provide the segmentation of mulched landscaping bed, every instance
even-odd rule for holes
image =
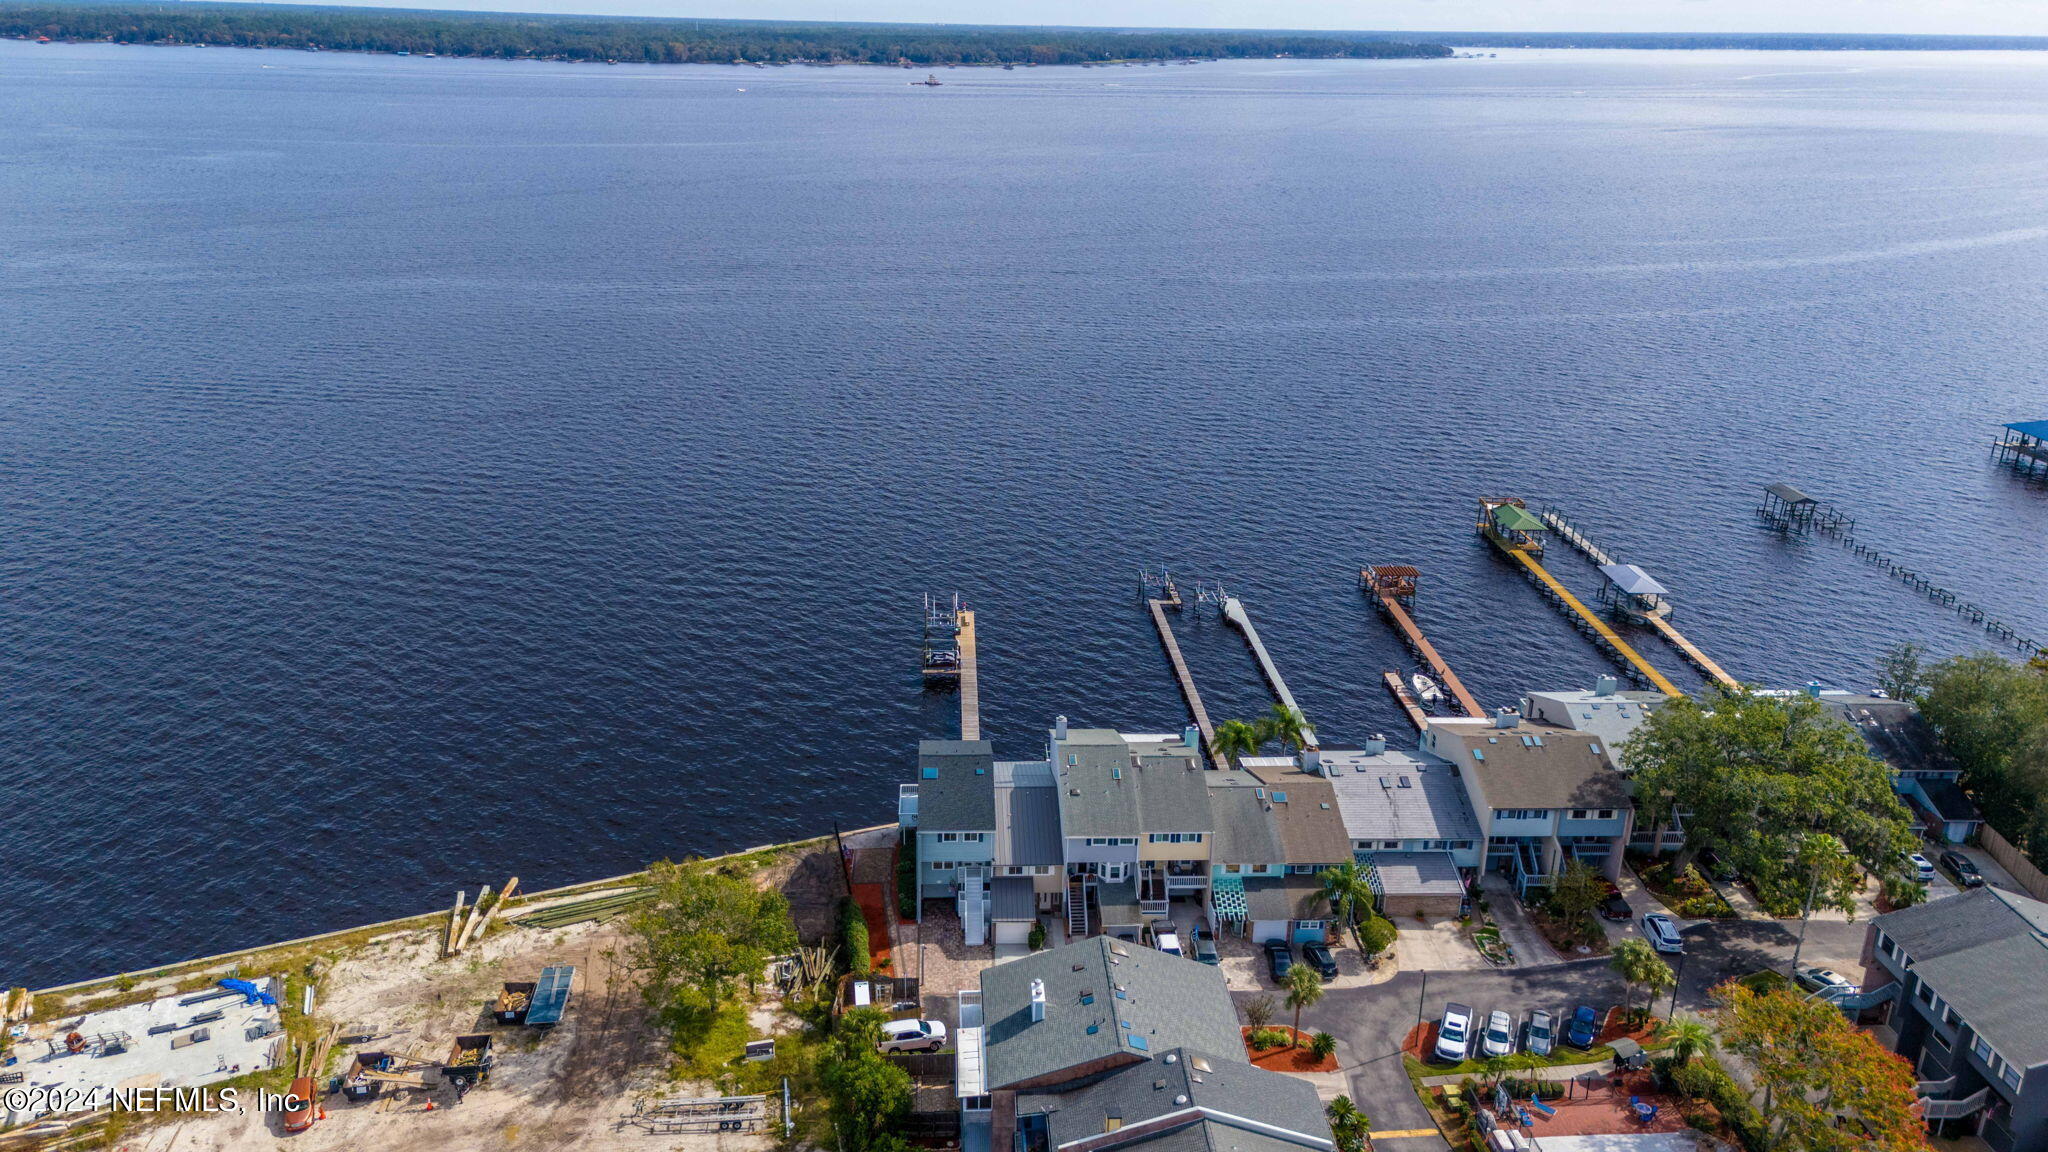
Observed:
[[[1241,1036],[1245,1044],[1247,1060],[1257,1066],[1273,1072],[1296,1073],[1333,1072],[1340,1068],[1334,1054],[1319,1060],[1308,1046],[1312,1033],[1305,1030],[1297,1034],[1290,1026],[1274,1024],[1270,1029],[1295,1036],[1299,1042],[1299,1047],[1275,1047],[1262,1052],[1251,1047],[1250,1038],[1254,1030],[1249,1027],[1241,1027]]]

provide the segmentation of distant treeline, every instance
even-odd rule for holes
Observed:
[[[2048,50],[2048,37],[2032,36],[1788,33],[1551,33],[1431,31],[1393,34],[1380,32],[1325,33],[1329,35],[1375,38],[1393,35],[1469,48],[1578,48],[1800,50]]]
[[[140,44],[195,44],[483,57],[683,63],[1072,64],[1109,61],[1268,57],[1361,58],[1437,58],[1452,54],[1442,45],[1323,34],[907,25],[839,24],[621,18],[235,4],[25,3],[0,0],[0,36]]]

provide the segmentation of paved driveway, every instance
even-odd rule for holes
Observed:
[[[1375,1146],[1393,1152],[1421,1152],[1445,1147],[1406,1076],[1398,1049],[1417,1022],[1436,1020],[1448,1001],[1457,1000],[1483,1015],[1496,1007],[1520,1017],[1535,1008],[1548,1008],[1562,1020],[1580,1003],[1602,1008],[1622,1004],[1626,988],[1604,957],[1542,966],[1494,970],[1404,971],[1386,983],[1366,988],[1334,989],[1303,1016],[1303,1028],[1329,1031],[1345,1042],[1352,1099],[1371,1117],[1376,1132],[1433,1130],[1429,1136],[1375,1139]],[[1797,941],[1798,922],[1739,920],[1701,922],[1683,929],[1687,953],[1669,958],[1679,977],[1678,1006],[1700,1012],[1713,1006],[1707,991],[1723,980],[1773,966],[1783,971]],[[1800,964],[1820,964],[1856,977],[1865,924],[1815,920],[1809,927]],[[1661,996],[1653,1008],[1660,1015],[1668,1013],[1670,998]]]

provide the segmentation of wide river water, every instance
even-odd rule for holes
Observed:
[[[1760,486],[1783,479],[1843,506],[1870,540],[2035,635],[2048,635],[2048,490],[1991,466],[1995,427],[2048,413],[2048,54],[1509,52],[1477,60],[943,72],[932,90],[898,70],[609,67],[0,42],[0,983],[34,986],[423,910],[515,872],[530,889],[890,818],[920,735],[952,735],[953,699],[920,690],[918,593],[958,588],[980,612],[984,722],[1001,755],[1030,756],[1051,719],[1173,730],[1186,716],[1137,593],[1139,567],[1165,565],[1240,593],[1325,740],[1408,733],[1378,677],[1413,665],[1355,587],[1361,563],[1412,562],[1425,572],[1419,618],[1484,700],[1589,683],[1610,665],[1472,532],[1478,496],[1553,502],[1674,590],[1680,627],[1740,677],[1867,687],[1876,654],[1906,638],[1946,654],[1992,641],[1829,540],[1780,540],[1755,521]],[[1181,621],[1188,656],[1219,718],[1267,705],[1244,645],[1210,615]],[[1598,578],[1561,554],[1559,575],[1587,596]]]

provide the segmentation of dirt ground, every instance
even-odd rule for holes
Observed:
[[[542,930],[506,926],[455,959],[439,959],[440,929],[396,932],[372,939],[342,960],[329,972],[317,1013],[323,1020],[368,1025],[377,1035],[358,1050],[445,1054],[458,1034],[489,1033],[496,1062],[489,1080],[458,1101],[448,1087],[422,1093],[388,1086],[378,1099],[353,1104],[338,1094],[322,1097],[325,1116],[306,1132],[285,1136],[274,1111],[205,1115],[136,1131],[112,1146],[125,1152],[341,1152],[394,1149],[445,1152],[508,1149],[629,1149],[635,1152],[754,1152],[777,1142],[767,1134],[652,1134],[630,1122],[637,1102],[655,1097],[720,1094],[713,1088],[668,1081],[663,1039],[646,1023],[638,995],[614,959],[625,941],[616,921]],[[768,868],[760,880],[788,894],[802,936],[813,940],[829,930],[844,883],[830,847]],[[487,1011],[503,980],[532,980],[543,965],[573,963],[578,971],[564,1023],[546,1031],[496,1024]],[[762,1034],[794,1026],[772,1006],[754,1015]],[[771,1107],[768,1128],[780,1134],[779,1111]]]

